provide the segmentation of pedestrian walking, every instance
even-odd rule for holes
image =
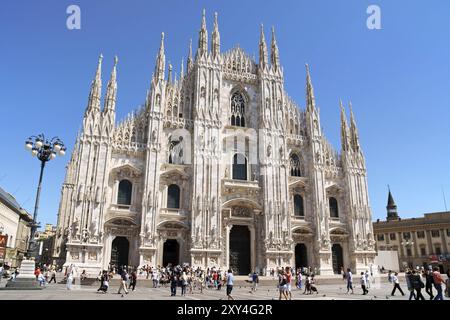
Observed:
[[[360,278],[361,283],[361,287],[363,291],[363,295],[366,295],[369,291],[367,289],[367,279],[364,272],[361,272],[361,280]]]
[[[291,286],[292,278],[291,268],[290,267],[286,267],[285,269],[286,283],[286,296],[289,296],[289,300],[292,300],[292,294],[291,290],[292,290]]]
[[[283,269],[281,269],[278,273],[279,281],[278,285],[279,289],[279,299],[280,301],[283,297],[286,300],[288,300],[287,296],[287,279],[286,274],[285,274]]]
[[[399,284],[398,274],[396,271],[395,273],[392,277],[392,282],[394,285],[393,289],[391,293],[391,296],[393,296],[395,295],[395,291],[398,289],[402,295],[403,296],[405,295]]]
[[[409,301],[410,300],[414,299],[417,300],[415,293],[414,286],[413,288],[412,281],[412,272],[409,270],[408,270],[405,275],[405,279],[406,281],[408,291],[410,291]]]
[[[346,275],[347,281],[347,295],[351,289],[352,293],[351,291],[352,295],[354,293],[353,288],[353,275],[350,268],[348,268],[347,271]]]
[[[366,270],[365,275],[366,281],[366,285],[367,289],[370,289],[371,275],[368,270]]]
[[[173,269],[171,270],[170,279],[169,277],[170,281],[171,296],[176,296],[177,287],[179,279],[178,280],[178,275],[177,275],[175,270]]]
[[[433,274],[431,270],[430,270],[425,271],[424,269],[423,273],[425,280],[425,290],[426,292],[429,296],[429,300],[433,300],[434,297],[433,292]]]
[[[186,269],[184,269],[181,276],[181,295],[184,296],[186,295],[186,288],[188,284],[188,280],[186,272]]]
[[[437,294],[434,298],[433,300],[444,300],[443,297],[442,283],[443,284],[445,284],[445,281],[443,279],[441,275],[438,267],[434,267],[433,270],[433,283],[435,288],[437,292]]]
[[[57,283],[56,280],[56,268],[53,266],[50,272],[50,281],[47,283],[52,283],[53,280],[55,284]]]
[[[135,289],[137,282],[137,273],[138,272],[134,271],[131,273],[130,280],[130,286],[129,288],[133,291],[135,291]]]
[[[256,271],[257,270],[255,270],[252,275],[252,291],[255,292],[256,292],[257,286],[259,282],[259,277]]]
[[[123,270],[119,270],[120,282],[120,286],[118,292],[118,294],[121,294],[122,289],[127,295],[128,293],[127,287],[128,275],[124,268]]]
[[[411,281],[411,285],[416,292],[415,298],[416,296],[416,300],[425,300],[421,292],[422,288],[426,287],[422,280],[420,273],[413,270],[410,277]]]
[[[159,273],[155,270],[153,270],[152,275],[151,274],[153,284],[153,288],[157,288],[158,287],[159,277]]]
[[[234,299],[231,295],[233,288],[234,281],[234,277],[231,269],[229,269],[227,274],[226,281],[227,286],[226,295],[227,293],[228,300],[234,300]]]
[[[310,278],[309,274],[306,274],[305,277],[305,289],[303,293],[304,294],[309,294],[311,293]]]
[[[303,276],[301,270],[299,270],[298,275],[297,285],[298,289],[300,289],[301,291],[302,287],[302,280]]]

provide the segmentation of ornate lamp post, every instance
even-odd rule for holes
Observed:
[[[411,250],[411,255],[408,255],[408,251],[406,252],[408,263],[408,267],[413,269],[414,267],[412,263],[412,257],[411,259],[412,251],[412,247],[414,244],[414,242],[412,241],[406,240],[408,241],[402,241],[401,244],[403,246],[406,248]]]
[[[41,167],[39,180],[35,204],[33,219],[31,227],[31,231],[29,243],[28,242],[27,258],[30,259],[34,250],[35,242],[35,234],[38,226],[37,219],[42,181],[45,164],[49,161],[55,159],[57,155],[63,156],[65,154],[66,148],[61,140],[57,136],[49,140],[45,138],[44,134],[41,134],[37,136],[32,136],[28,138],[25,144],[26,149],[31,152],[32,156],[36,157],[41,163]]]

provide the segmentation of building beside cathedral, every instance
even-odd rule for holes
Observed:
[[[336,152],[324,136],[308,66],[306,74],[306,106],[302,109],[289,97],[284,88],[284,75],[274,29],[270,45],[266,43],[263,26],[260,33],[258,62],[238,47],[222,53],[217,14],[210,39],[204,12],[195,57],[190,44],[186,70],[183,62],[179,79],[174,78],[171,64],[167,71],[163,33],[150,88],[143,106],[116,124],[116,57],[101,108],[101,55],[90,91],[82,128],[75,145],[62,188],[54,256],[62,264],[75,264],[93,275],[112,265],[151,266],[188,263],[193,266],[231,268],[238,274],[247,274],[254,270],[264,273],[278,266],[311,266],[323,274],[338,273],[341,267],[351,267],[355,272],[365,270],[374,263],[375,252],[364,157],[353,112],[348,125],[344,108],[341,102],[341,153]]]
[[[398,265],[402,271],[408,268],[435,266],[440,268],[441,274],[450,269],[450,211],[442,212],[427,213],[422,217],[403,219],[398,215],[397,206],[389,189],[386,221],[377,220],[373,225],[374,233],[376,237],[376,247],[378,252],[383,251],[394,251],[398,252]]]

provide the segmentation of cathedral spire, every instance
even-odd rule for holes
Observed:
[[[349,147],[349,141],[348,132],[349,130],[346,117],[345,110],[344,106],[343,105],[342,100],[340,100],[340,104],[341,122],[341,139],[342,151],[348,151]]]
[[[203,9],[202,19],[201,28],[199,32],[199,42],[198,47],[197,56],[202,56],[208,52],[208,34],[206,26],[206,11],[207,10]]]
[[[309,64],[306,64],[306,70],[307,74],[306,81],[306,98],[307,110],[309,110],[310,111],[315,109],[315,100],[314,91],[310,74]]]
[[[104,112],[113,112],[115,111],[115,107],[117,90],[116,71],[116,67],[118,62],[118,58],[119,57],[115,56],[114,61],[114,65],[112,70],[110,79],[108,83],[104,106]]]
[[[399,220],[399,218],[397,210],[397,205],[396,205],[394,200],[389,186],[388,187],[389,192],[388,197],[388,203],[386,208],[387,210],[387,219],[388,221],[393,220]]]
[[[181,81],[184,76],[184,58],[182,58],[180,69],[180,79]]]
[[[155,75],[154,73],[155,78],[160,80],[164,80],[165,70],[165,59],[164,40],[164,36],[165,38],[164,31],[161,35],[161,41],[159,53],[157,57],[155,68]]]
[[[211,50],[214,58],[218,56],[220,53],[220,35],[218,25],[218,14],[219,13],[215,12],[214,19],[214,30],[212,34],[212,39]]]
[[[173,67],[171,63],[169,61],[168,72],[168,77],[167,79],[168,83],[172,83],[172,75]]]
[[[359,139],[359,135],[352,107],[352,103],[351,102],[349,103],[350,109],[350,132],[351,144],[355,152],[358,152],[360,148]]]
[[[89,96],[88,105],[86,109],[86,113],[93,111],[100,111],[101,88],[102,87],[101,72],[102,62],[103,56],[104,55],[100,54],[96,71],[95,77],[92,82],[90,91]]]
[[[273,68],[277,71],[280,69],[280,65],[279,52],[278,46],[276,40],[275,32],[275,28],[273,26],[272,28],[272,35],[271,54],[271,64]]]
[[[263,69],[267,66],[268,62],[268,52],[265,38],[264,31],[264,27],[262,23],[261,25],[260,34],[259,53],[259,66],[262,70]]]
[[[190,71],[193,66],[193,62],[192,47],[192,39],[190,39],[189,50],[187,62],[188,73]]]

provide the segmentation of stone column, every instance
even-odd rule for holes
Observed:
[[[445,233],[446,230],[444,229],[440,229],[440,232],[442,244],[442,254],[448,254],[448,249]]]
[[[104,235],[104,242],[102,260],[103,260],[102,265],[103,263],[103,269],[106,270],[107,270],[111,259],[111,252],[113,237],[109,232]]]
[[[249,225],[248,227],[250,231],[251,245],[251,272],[253,272],[255,270],[256,264],[255,265],[256,259],[255,260],[256,255],[256,247],[255,242],[256,244],[255,237],[255,229],[253,225]]]
[[[226,258],[225,256],[226,266],[228,270],[230,267],[229,255],[230,247],[230,234],[232,227],[232,225],[227,225],[226,228],[226,241],[225,252]]]
[[[398,239],[399,246],[398,246],[401,259],[405,257],[405,253],[403,247],[401,243],[403,241],[402,237],[402,233],[401,232],[397,232],[399,233],[397,234],[399,238]]]
[[[417,245],[418,246],[416,234],[417,232],[415,231],[410,232],[412,233],[413,249],[413,258],[415,258],[419,256],[418,249]]]
[[[434,249],[432,245],[431,231],[430,230],[426,230],[426,234],[427,242],[429,250],[428,251],[429,255],[433,254],[434,253]]]

